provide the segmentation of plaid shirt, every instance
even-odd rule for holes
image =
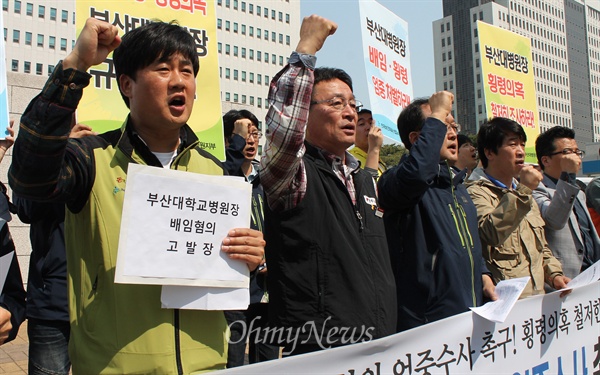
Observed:
[[[271,210],[284,211],[295,207],[301,202],[307,191],[307,178],[303,158],[306,148],[304,144],[306,127],[309,113],[311,97],[314,81],[315,56],[293,52],[287,66],[274,77],[270,84],[269,99],[269,109],[266,116],[267,132],[267,143],[264,154],[261,160],[261,182]],[[341,158],[326,151],[321,150],[324,155],[331,165],[334,172],[346,186],[354,204],[356,203],[355,190],[352,175],[359,167],[358,161],[346,151],[345,164],[341,162]]]

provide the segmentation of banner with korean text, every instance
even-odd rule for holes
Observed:
[[[467,312],[408,331],[373,341],[222,371],[222,374],[341,374],[347,375],[414,374],[426,375],[486,374],[537,375],[563,374],[590,375],[600,373],[600,281],[576,289],[562,299],[558,292],[528,298],[517,302],[503,324],[491,322],[471,312]],[[309,330],[325,347],[328,335],[336,327],[313,327],[307,322],[304,332]],[[294,338],[294,333],[287,329],[263,333]]]
[[[530,39],[507,30],[478,21],[477,25],[481,66],[487,117],[504,117],[512,119],[522,125],[525,130],[528,141],[526,147],[526,162],[537,163],[537,159],[535,151],[535,140],[539,134],[539,115],[537,105],[533,65]]]
[[[411,102],[413,94],[408,43],[408,27],[407,23],[383,6],[373,0],[360,0],[359,4],[360,24],[362,39],[362,50],[368,87],[368,99],[357,98],[366,101],[362,104],[372,111],[377,126],[381,128],[384,136],[393,141],[400,142],[400,137],[397,129],[396,120],[401,110]]]
[[[197,86],[194,108],[188,123],[200,140],[200,146],[221,160],[225,158],[221,109],[217,46],[215,2],[210,0],[126,0],[103,2],[84,0],[76,0],[76,20],[77,36],[81,32],[87,18],[92,17],[111,23],[119,28],[119,35],[153,21],[159,20],[167,22],[174,20],[180,25],[188,30],[195,40],[201,68],[196,78]],[[91,126],[99,133],[118,128],[122,125],[129,111],[124,103],[118,90],[113,62],[111,53],[104,63],[91,68],[89,72],[92,76],[91,83],[84,91],[84,95],[78,107],[77,121]]]

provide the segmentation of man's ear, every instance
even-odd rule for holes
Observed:
[[[544,167],[544,168],[548,166],[549,162],[549,157],[547,156],[542,156],[541,161]]]
[[[131,93],[133,80],[132,78],[124,74],[121,74],[119,78],[119,86],[121,91],[123,95],[129,98],[131,97]]]
[[[420,134],[420,132],[414,131],[409,133],[409,140],[412,146],[413,145],[416,143],[416,142]]]
[[[484,149],[484,153],[489,162],[489,160],[493,160],[496,154],[490,149]]]

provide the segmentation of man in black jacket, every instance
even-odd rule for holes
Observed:
[[[449,163],[457,160],[458,151],[457,140],[458,126],[451,115],[453,96],[450,92],[438,92],[428,99],[417,99],[403,110],[398,119],[398,129],[404,145],[411,152],[400,163],[383,174],[378,183],[381,205],[385,212],[384,217],[387,239],[396,280],[398,309],[397,331],[402,331],[463,312],[482,303],[483,294],[495,300],[494,285],[485,267],[478,235],[477,212],[464,186],[459,183],[464,177],[459,174],[453,178]]]

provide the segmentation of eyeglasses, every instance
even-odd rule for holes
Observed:
[[[552,156],[560,154],[567,155],[575,153],[575,154],[581,158],[582,158],[585,156],[585,152],[582,150],[578,149],[564,148],[563,150],[549,154],[549,156]]]
[[[353,111],[358,112],[362,109],[363,105],[360,101],[353,99],[347,100],[341,97],[332,97],[334,98],[318,101],[311,101],[310,104],[313,105],[319,104],[323,104],[327,103],[331,107],[339,111],[343,111],[346,106],[349,105]]]
[[[451,124],[447,124],[448,130],[452,129],[457,135],[461,130],[461,125],[457,123],[453,123]]]
[[[262,133],[259,131],[254,131],[256,132],[249,133],[248,136],[254,138],[252,139],[258,140],[262,137]]]

